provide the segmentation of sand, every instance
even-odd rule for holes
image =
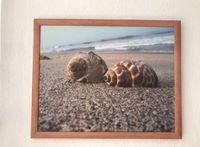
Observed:
[[[117,52],[115,53],[96,53],[103,58],[108,66],[109,67],[122,60],[133,58],[135,59],[142,60],[153,67],[157,74],[159,79],[159,86],[156,88],[144,88],[140,87],[136,88],[128,88],[110,87],[104,83],[94,84],[72,83],[68,82],[66,75],[66,66],[69,60],[75,53],[59,53],[44,54],[50,58],[50,60],[40,60],[40,83],[39,106],[39,130],[42,131],[115,131],[135,131],[154,132],[158,131],[165,132],[173,132],[175,128],[174,123],[174,77],[173,54],[158,54],[126,52]]]

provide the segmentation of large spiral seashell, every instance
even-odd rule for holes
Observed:
[[[154,70],[150,66],[146,64],[141,61],[128,60],[122,61],[120,63],[113,65],[115,66],[109,69],[108,70],[104,76],[104,80],[107,84],[111,86],[126,87],[140,87],[138,86],[145,87],[156,87],[158,84],[158,78]]]
[[[67,77],[69,81],[74,82],[91,83],[95,83],[104,82],[103,79],[104,75],[108,69],[107,66],[102,58],[93,52],[91,51],[87,53],[80,52],[70,59],[70,60],[67,66]]]

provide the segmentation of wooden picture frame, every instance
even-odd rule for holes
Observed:
[[[106,20],[84,19],[34,19],[34,31],[33,62],[33,71],[32,94],[32,105],[31,128],[31,138],[125,138],[137,138],[142,139],[140,138],[163,139],[180,139],[182,135],[181,128],[181,22],[174,20]],[[175,123],[174,121],[175,128],[173,132],[128,132],[124,131],[120,132],[78,132],[59,132],[51,131],[47,132],[39,131],[38,128],[39,103],[39,95],[40,61],[40,45],[41,37],[40,39],[41,27],[42,25],[46,25],[53,26],[51,25],[66,26],[120,26],[124,26],[157,27],[174,27],[174,84],[175,84],[174,88],[175,92],[174,97],[174,103]]]

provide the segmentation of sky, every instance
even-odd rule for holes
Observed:
[[[174,29],[171,27],[129,27],[109,26],[58,26],[42,25],[41,28],[41,33],[40,40],[41,44],[40,47],[41,51],[48,51],[52,50],[52,48],[58,45],[63,45],[79,43],[91,41],[95,41],[103,39],[114,38],[131,35],[143,35],[147,34],[163,32],[167,31],[171,31]]]

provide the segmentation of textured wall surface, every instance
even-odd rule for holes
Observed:
[[[189,147],[199,147],[200,145],[200,96],[199,92],[200,82],[200,64],[199,60],[200,54],[200,19],[199,15],[200,11],[200,0],[194,0],[121,0],[38,0],[2,0],[1,33],[1,46],[2,64],[1,68],[2,74],[0,78],[2,85],[2,91],[0,94],[0,146],[3,147],[40,147],[44,147],[85,146],[93,146],[98,147],[102,146],[117,147],[122,146],[133,147]],[[134,19],[177,19],[182,21],[182,80],[183,134],[182,140],[162,140],[142,139],[116,140],[106,139],[108,140],[96,139],[92,140],[88,139],[30,139],[31,109],[31,95],[32,73],[32,62],[33,30],[33,18],[79,18]]]

